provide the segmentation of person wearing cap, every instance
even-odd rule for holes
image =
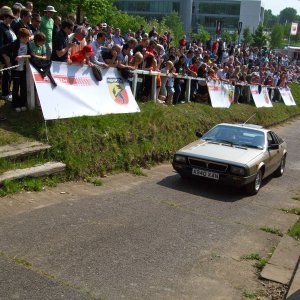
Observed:
[[[95,54],[91,45],[87,45],[82,48],[84,49],[77,51],[79,52],[73,53],[70,57],[70,61],[71,59],[72,63],[86,63],[90,66],[94,65],[90,62],[90,57]]]
[[[40,27],[40,31],[44,33],[46,37],[46,42],[47,58],[50,59],[52,51],[52,37],[54,24],[53,15],[57,12],[54,8],[54,7],[49,5],[44,11],[45,13],[46,14],[42,17]]]
[[[15,41],[17,38],[14,32],[11,28],[11,24],[15,17],[10,7],[4,6],[0,9],[0,19],[2,19],[2,22],[0,24],[0,48]],[[2,98],[6,100],[7,101],[11,101],[10,89],[11,79],[11,74],[10,70],[7,70],[2,72]],[[10,61],[8,65],[5,61],[3,57],[1,55],[0,59],[6,68],[10,66]]]

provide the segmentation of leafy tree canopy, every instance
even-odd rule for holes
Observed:
[[[281,24],[290,23],[297,20],[297,12],[294,8],[288,7],[286,8],[280,12],[279,17],[279,21]]]
[[[247,26],[246,26],[243,31],[243,42],[248,45],[252,44],[253,40],[252,33],[251,35],[250,28]]]
[[[284,29],[283,25],[277,24],[272,28],[271,37],[270,43],[271,47],[276,48],[282,48],[284,44]]]
[[[264,32],[264,28],[262,24],[260,24],[255,31],[253,35],[253,45],[258,47],[262,47],[266,46],[267,42],[267,37]]]

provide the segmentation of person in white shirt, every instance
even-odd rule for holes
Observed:
[[[86,37],[87,33],[87,31],[85,27],[83,26],[78,26],[75,31],[76,32],[72,33],[68,36],[69,40],[70,43],[74,43],[74,45],[69,51],[69,56],[83,49],[87,44],[85,37]]]

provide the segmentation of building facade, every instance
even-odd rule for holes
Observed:
[[[247,26],[249,27],[251,32],[255,30],[259,23],[263,22],[264,10],[264,6],[261,0],[161,0],[157,1],[133,0],[117,0],[115,3],[119,9],[132,15],[139,15],[149,19],[153,18],[160,19],[164,16],[174,11],[178,12],[182,19],[184,26],[185,32],[197,31],[200,25],[202,26],[211,33],[215,33],[216,24],[217,20],[221,22],[223,30],[236,31],[239,22],[243,22],[243,29]]]

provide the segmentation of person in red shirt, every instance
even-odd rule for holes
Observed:
[[[94,54],[94,53],[93,49],[91,45],[85,45],[82,50],[78,50],[80,51],[73,53],[70,57],[70,61],[71,59],[72,63],[85,63],[85,62],[90,66],[94,65],[90,62],[90,56]]]
[[[217,54],[219,47],[219,40],[217,39],[213,44],[212,48],[212,52],[215,54]]]
[[[180,38],[179,45],[181,47],[185,47],[187,43],[186,36],[185,34],[181,40]]]
[[[201,63],[201,61],[197,59],[194,64],[191,64],[188,68],[188,72],[189,76],[196,77],[198,76],[198,71],[200,67]],[[197,89],[197,82],[196,80],[192,80],[191,83],[191,92],[190,97],[192,101],[195,101],[195,93]]]

